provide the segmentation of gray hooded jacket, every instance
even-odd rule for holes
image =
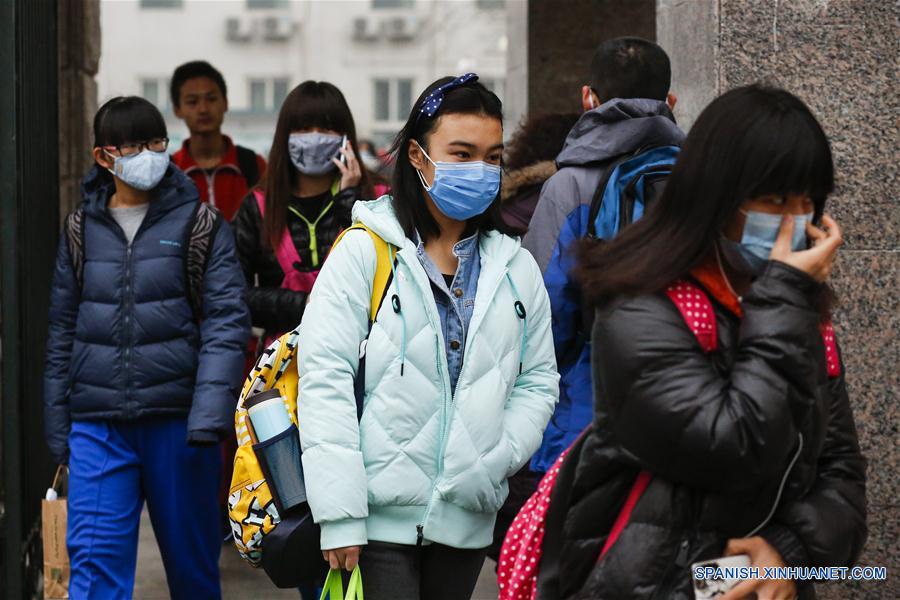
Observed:
[[[531,468],[538,472],[547,472],[562,451],[570,445],[591,420],[592,410],[589,347],[580,331],[582,318],[579,291],[570,274],[574,264],[572,245],[586,235],[590,203],[606,171],[617,158],[644,148],[673,145],[680,146],[685,135],[676,125],[666,102],[647,99],[614,99],[583,114],[571,131],[556,161],[559,169],[544,185],[523,246],[532,253],[540,268],[550,296],[554,342],[561,375],[560,399],[552,421],[545,433],[542,446],[532,460]]]

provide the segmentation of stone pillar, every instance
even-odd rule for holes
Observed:
[[[509,1],[508,15],[509,52],[507,62],[507,105],[513,108],[509,119],[526,114],[561,112],[582,112],[580,87],[588,83],[590,63],[596,46],[610,38],[629,35],[637,36],[652,40],[656,40],[655,0],[568,0],[561,2],[554,0]],[[520,94],[519,98],[510,101],[512,94]],[[526,70],[521,66],[525,60]]]
[[[850,598],[884,599],[900,597],[900,553],[898,549],[900,447],[897,429],[900,418],[900,292],[900,179],[897,168],[900,103],[896,81],[900,43],[897,26],[900,8],[896,2],[865,2],[809,0],[759,2],[754,0],[658,0],[658,32],[675,65],[673,89],[682,94],[677,113],[688,126],[706,103],[719,92],[758,80],[779,85],[800,96],[817,116],[831,140],[836,166],[837,188],[828,208],[845,230],[845,245],[841,249],[833,281],[841,302],[834,318],[845,361],[849,391],[864,455],[868,458],[869,538],[860,564],[886,566],[889,574],[886,582],[863,582],[819,585],[820,596],[827,599]]]
[[[93,143],[92,121],[97,108],[97,88],[95,77],[97,73],[101,47],[100,32],[100,0],[66,0],[58,4],[59,88],[59,134],[60,218],[64,217],[81,202],[79,186],[80,181],[93,162],[90,151]]]

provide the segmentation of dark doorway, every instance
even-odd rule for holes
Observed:
[[[594,49],[605,40],[622,36],[636,36],[656,41],[656,0],[569,0],[562,2],[551,0],[530,0],[528,7],[528,113],[581,112],[579,87],[587,84],[589,68]]]
[[[41,564],[40,537],[40,501],[52,470],[43,439],[42,422],[42,385],[44,342],[51,272],[58,238],[59,222],[57,110],[57,3],[28,0],[0,1],[0,345],[0,515],[0,595],[5,598],[30,598],[36,593]]]

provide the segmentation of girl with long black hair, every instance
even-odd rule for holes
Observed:
[[[494,519],[508,492],[507,478],[518,470],[537,448],[558,396],[558,378],[550,329],[549,300],[536,264],[500,219],[500,165],[503,146],[501,101],[470,75],[438,79],[422,93],[394,145],[393,196],[355,205],[353,216],[396,252],[390,281],[374,323],[367,322],[377,258],[373,240],[366,232],[352,230],[338,243],[321,272],[302,323],[299,344],[299,418],[305,480],[312,514],[321,527],[321,548],[331,567],[352,569],[359,560],[367,598],[461,600],[471,596],[492,537]],[[364,376],[363,408],[358,422],[353,382]]]
[[[850,565],[857,559],[866,537],[865,461],[860,452],[839,356],[828,321],[831,294],[827,284],[842,239],[839,225],[825,213],[826,198],[833,190],[833,167],[829,143],[819,123],[802,102],[786,91],[756,85],[732,90],[711,103],[694,123],[659,203],[611,243],[587,246],[581,257],[580,274],[585,297],[597,307],[592,335],[595,422],[578,450],[576,473],[559,475],[569,491],[560,546],[551,552],[563,557],[558,574],[538,580],[538,598],[596,597],[693,598],[691,564],[728,555],[745,554],[754,567]],[[726,596],[729,600],[755,594],[761,598],[813,597],[809,583],[762,579],[745,581]],[[626,495],[637,500],[614,544],[605,546]],[[650,485],[634,496],[640,478]]]
[[[238,254],[248,285],[248,301],[254,326],[274,336],[292,329],[301,319],[310,289],[330,249],[341,230],[349,225],[352,205],[358,199],[373,198],[368,174],[357,158],[357,143],[355,123],[347,102],[338,88],[327,82],[305,81],[289,92],[280,110],[264,181],[244,199],[234,221]]]

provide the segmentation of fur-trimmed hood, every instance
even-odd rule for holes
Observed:
[[[506,201],[510,198],[515,196],[522,188],[537,184],[541,184],[557,172],[557,168],[553,160],[543,161],[515,170],[504,173],[501,189],[501,201]]]

